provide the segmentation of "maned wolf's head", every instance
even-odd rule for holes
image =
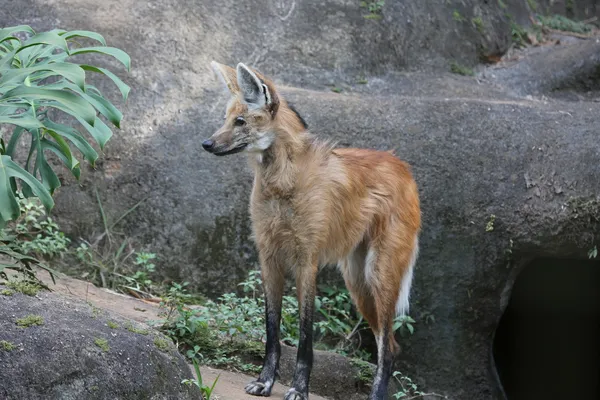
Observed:
[[[290,118],[290,108],[285,104],[281,104],[273,84],[259,73],[240,63],[234,68],[212,61],[211,65],[233,96],[227,106],[225,121],[222,127],[209,138],[202,143],[203,148],[210,153],[220,156],[237,153],[244,150],[252,152],[260,152],[269,148],[275,139],[276,133],[281,122],[296,127],[304,121],[298,118]],[[282,114],[276,123],[275,118],[278,112]]]

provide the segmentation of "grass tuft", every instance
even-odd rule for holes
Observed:
[[[36,296],[43,287],[37,283],[25,280],[17,280],[11,279],[5,285],[17,292],[19,292],[29,296]]]
[[[465,76],[472,76],[474,75],[474,71],[470,68],[459,64],[455,61],[451,61],[450,65],[450,69],[453,73]]]
[[[95,338],[94,340],[94,344],[100,348],[103,352],[108,352],[110,348],[106,339],[99,338]]]
[[[0,340],[0,349],[7,352],[14,350],[15,346],[13,343],[5,340]]]
[[[17,319],[16,321],[16,325],[22,328],[25,328],[33,326],[40,326],[44,324],[44,321],[42,317],[38,315],[37,315],[30,314],[25,317]]]

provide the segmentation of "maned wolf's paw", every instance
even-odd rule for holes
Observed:
[[[308,400],[308,395],[304,395],[293,388],[291,388],[286,394],[284,397],[284,400]]]
[[[245,386],[246,393],[257,396],[263,396],[267,397],[270,396],[273,383],[264,383],[257,380],[249,383]]]

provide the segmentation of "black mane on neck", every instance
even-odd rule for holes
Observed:
[[[302,124],[304,128],[304,129],[308,129],[308,125],[304,119],[299,113],[296,109],[292,104],[288,102],[288,105],[289,109],[293,111],[296,115]]]

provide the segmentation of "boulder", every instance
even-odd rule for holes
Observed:
[[[101,310],[77,299],[70,299],[48,292],[41,292],[34,297],[15,292],[10,295],[3,291],[6,287],[0,285],[0,322],[0,398],[7,400],[44,399],[78,400],[82,399],[167,400],[200,399],[198,388],[182,385],[181,380],[194,378],[187,364],[169,338],[148,329],[146,326],[125,319],[116,314]]]

